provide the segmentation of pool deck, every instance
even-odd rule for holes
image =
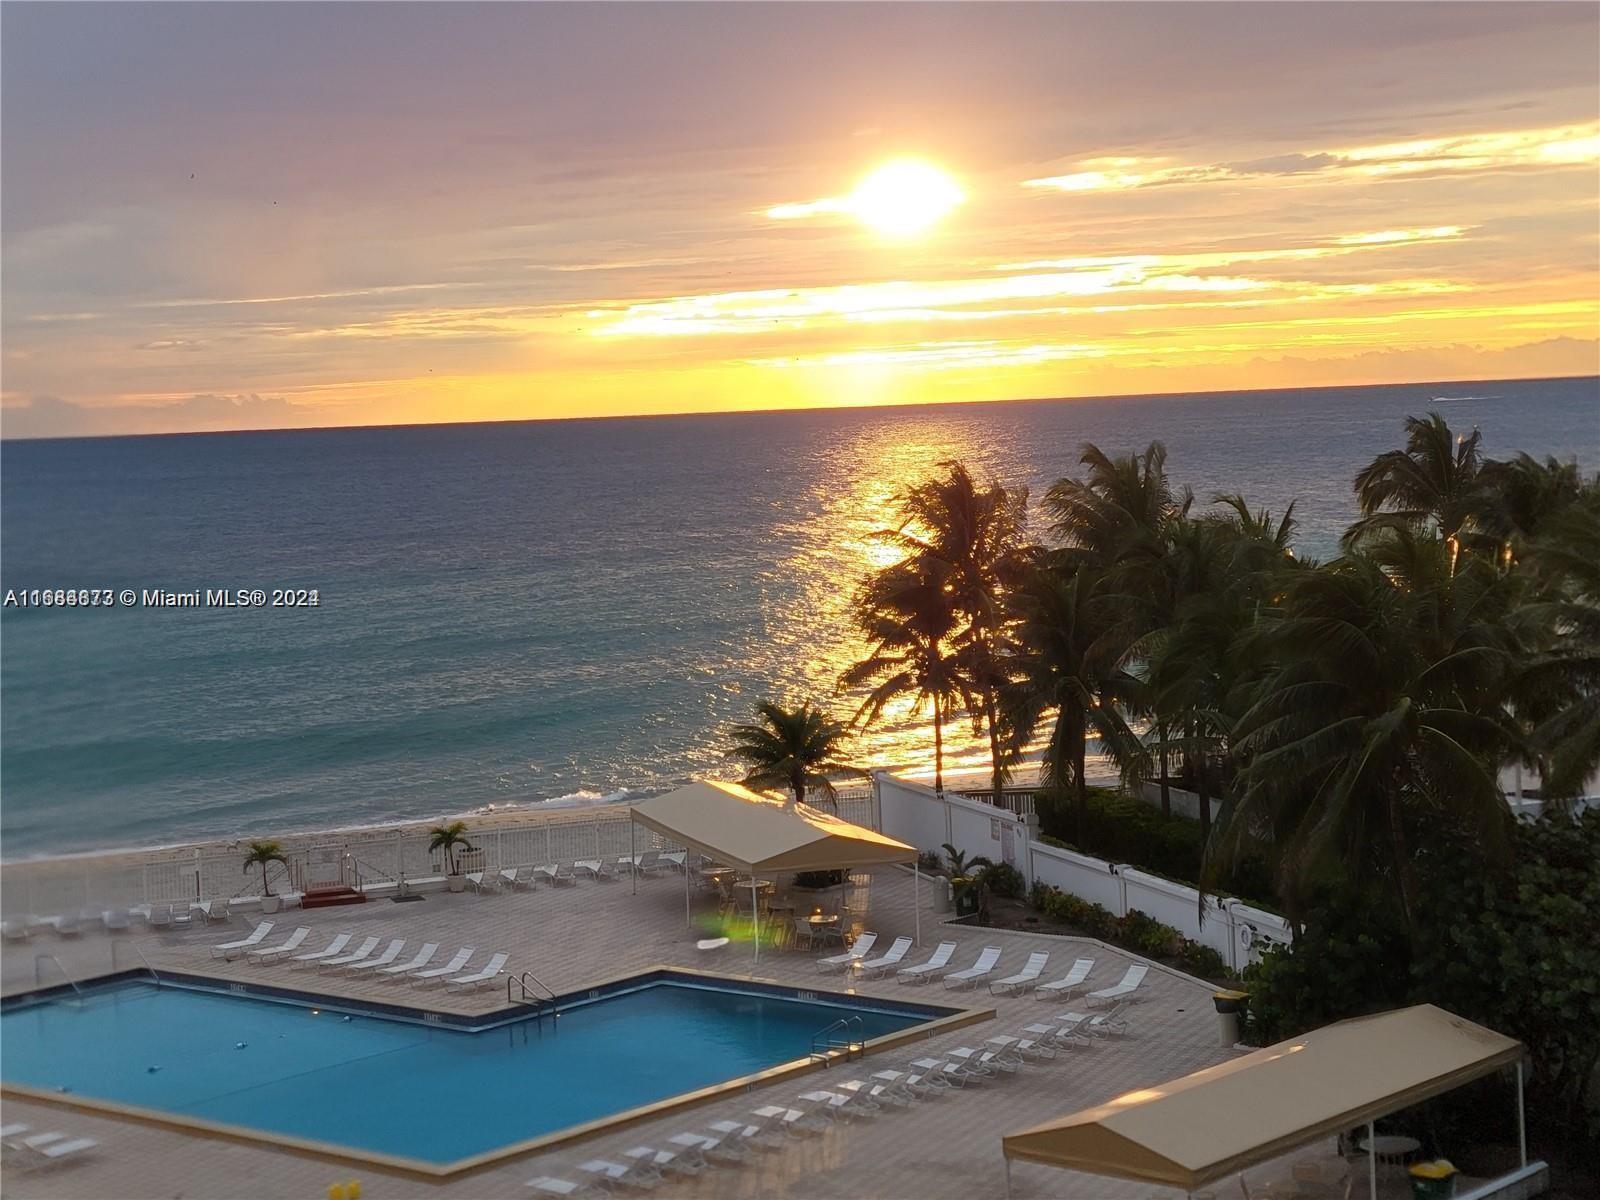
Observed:
[[[939,1099],[836,1125],[740,1164],[662,1183],[655,1195],[713,1198],[997,1198],[1006,1195],[1000,1135],[1227,1060],[1205,984],[1156,967],[1127,1014],[1133,1032]],[[359,1177],[364,1200],[410,1197],[525,1197],[527,1180],[542,1175],[577,1177],[576,1163],[607,1157],[767,1105],[790,1104],[799,1093],[1000,1034],[1083,1004],[945,990],[940,984],[902,987],[891,979],[853,983],[860,994],[996,1010],[995,1019],[798,1078],[780,1080],[438,1183],[372,1167],[355,1168],[288,1151],[200,1136],[167,1127],[5,1098],[3,1120],[95,1138],[101,1145],[81,1161],[28,1172],[4,1167],[7,1197],[260,1199],[322,1197],[333,1182]],[[439,942],[444,954],[463,944],[509,953],[512,971],[530,969],[558,993],[666,964],[738,978],[751,975],[751,947],[737,943],[703,953],[686,921],[681,876],[640,878],[636,895],[628,880],[486,895],[435,893],[407,905],[378,900],[357,906],[279,913],[274,935],[308,924],[313,948],[335,931]],[[245,935],[259,917],[240,915],[228,922],[174,933],[39,935],[0,953],[0,985],[7,995],[34,987],[35,954],[53,954],[76,979],[109,973],[114,939],[118,968],[137,967],[140,953],[155,967],[474,1015],[505,1007],[504,986],[466,996],[211,959],[210,946]],[[941,938],[958,941],[957,966],[969,965],[984,944],[1004,948],[996,978],[1019,970],[1031,950],[1051,951],[1049,978],[1059,977],[1077,956],[1095,957],[1094,986],[1108,986],[1134,958],[1121,951],[1074,939],[942,925],[926,881],[922,898],[922,945],[907,958],[919,962]],[[851,898],[858,925],[878,931],[880,948],[913,928],[913,880],[907,871],[880,868]],[[1013,1167],[1013,1196],[1121,1200],[1179,1193],[1020,1163]],[[841,988],[842,976],[818,974],[813,953],[763,950],[755,977],[803,987]],[[475,1097],[440,1093],[417,1102],[471,1107]]]

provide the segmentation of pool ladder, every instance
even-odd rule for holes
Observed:
[[[34,958],[35,980],[36,985],[42,984],[40,965],[44,960],[52,962],[65,980],[71,987],[80,1002],[84,1000],[84,993],[77,983],[70,975],[56,956],[50,953],[35,953]]]
[[[850,1016],[838,1020],[814,1034],[811,1043],[810,1060],[821,1062],[825,1067],[830,1066],[835,1056],[842,1052],[845,1062],[864,1056],[864,1024],[860,1016]]]
[[[557,1018],[561,1015],[555,1007],[556,997],[554,992],[530,971],[523,971],[518,976],[507,975],[507,1004],[513,1004],[512,987],[514,983],[520,988],[522,1004],[530,1003],[530,979],[538,990],[531,991],[532,1001],[536,1006],[536,1019],[542,1019],[547,1004]]]

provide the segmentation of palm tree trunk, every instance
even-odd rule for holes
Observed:
[[[1387,799],[1391,841],[1395,856],[1404,919],[1408,929],[1414,928],[1416,885],[1405,838],[1398,787],[1390,787]]]
[[[1002,805],[1003,799],[1004,772],[1001,759],[996,699],[992,690],[985,695],[985,714],[991,753],[992,781],[994,800],[996,806]]]
[[[791,790],[794,797],[795,806],[798,806],[804,802],[806,788],[803,769],[797,768],[791,774]]]
[[[1204,846],[1209,837],[1211,825],[1211,805],[1205,773],[1205,763],[1203,757],[1196,761],[1194,772],[1198,803],[1198,811],[1201,829],[1201,845]]]
[[[270,895],[270,890],[267,877],[267,864],[265,860],[261,864],[263,887],[262,896]]]
[[[1080,848],[1084,848],[1087,825],[1086,742],[1086,720],[1080,712],[1073,739],[1074,768],[1076,797],[1076,835]]]
[[[936,693],[933,698],[933,707],[935,763],[935,789],[937,794],[943,796],[942,765],[942,707],[940,698]]]

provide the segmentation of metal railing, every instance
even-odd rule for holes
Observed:
[[[992,789],[956,789],[957,795],[1002,809],[1020,817],[1032,817],[1035,813],[1035,800],[1036,788],[1004,788],[998,794]]]
[[[159,974],[138,946],[134,944],[113,940],[111,944],[111,962],[113,974],[119,969],[117,956],[119,948],[131,949],[138,957],[159,987],[160,979]]]
[[[532,992],[533,999],[536,1008],[535,1017],[542,1020],[546,1005],[550,1006],[553,1016],[559,1017],[560,1013],[555,1007],[557,998],[555,993],[532,972],[526,970],[515,976],[507,974],[507,1004],[513,1003],[512,990],[513,983],[517,984],[521,992],[521,1003],[529,1003],[530,990],[528,985],[530,980],[540,990]]]
[[[38,953],[34,954],[35,981],[36,985],[41,984],[42,980],[39,968],[41,962],[47,960],[53,962],[66,981],[70,985],[80,1001],[84,1000],[84,994],[78,984],[69,974],[56,956],[49,953]]]
[[[821,1062],[825,1067],[831,1065],[833,1058],[842,1051],[845,1062],[864,1056],[864,1022],[860,1016],[850,1016],[837,1020],[813,1034],[809,1059]]]

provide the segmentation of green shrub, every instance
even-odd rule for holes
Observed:
[[[1165,957],[1173,954],[1178,950],[1183,939],[1179,931],[1158,921],[1139,910],[1133,909],[1118,921],[1119,928],[1117,940],[1147,957]]]
[[[1189,973],[1210,980],[1228,979],[1232,974],[1221,954],[1213,948],[1200,942],[1185,938],[1182,942],[1179,955],[1180,962]]]
[[[995,863],[987,869],[984,875],[985,885],[993,894],[1009,898],[1020,898],[1024,893],[1026,886],[1025,878],[1019,870],[1009,863]]]

